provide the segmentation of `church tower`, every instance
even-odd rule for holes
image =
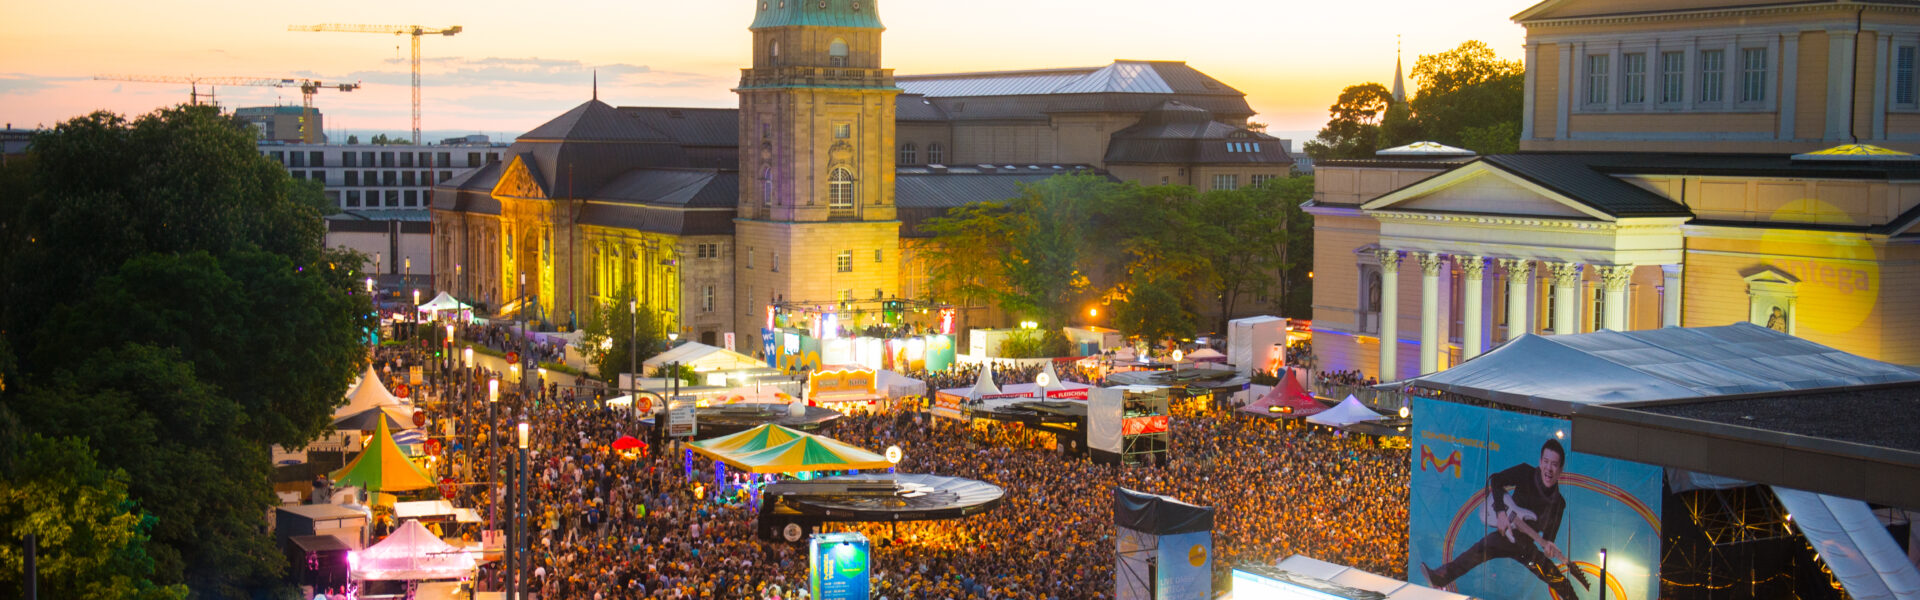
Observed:
[[[735,290],[740,328],[747,338],[741,349],[758,348],[771,304],[802,303],[824,308],[874,302],[899,295],[899,227],[894,204],[895,84],[892,70],[880,68],[882,26],[875,0],[755,0],[752,68],[744,69],[739,87],[740,190],[735,232]]]

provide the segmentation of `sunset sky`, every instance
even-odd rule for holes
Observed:
[[[746,63],[753,4],[750,0],[509,2],[428,0],[235,3],[208,0],[0,2],[0,120],[19,128],[47,125],[100,108],[133,115],[188,100],[186,85],[92,81],[94,75],[301,77],[364,84],[355,92],[322,91],[316,99],[328,130],[385,130],[403,134],[410,128],[406,38],[371,34],[289,32],[287,25],[329,23],[465,26],[464,34],[424,39],[424,130],[515,136],[589,98],[593,71],[599,70],[601,99],[616,105],[735,106],[731,88]],[[1101,65],[1116,59],[1182,60],[1240,89],[1274,132],[1313,131],[1326,122],[1326,108],[1345,85],[1368,81],[1391,82],[1396,34],[1402,34],[1408,69],[1418,55],[1447,50],[1468,39],[1484,40],[1505,58],[1521,58],[1524,31],[1508,19],[1534,0],[1312,2],[1292,0],[1104,0],[976,0],[960,3],[925,0],[886,0],[878,5],[888,27],[884,63],[902,74]],[[222,87],[217,96],[224,107],[300,102],[297,89]]]

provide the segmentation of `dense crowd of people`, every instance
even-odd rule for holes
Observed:
[[[893,599],[1092,599],[1113,597],[1115,540],[1111,513],[1112,489],[1121,486],[1215,507],[1215,578],[1239,563],[1275,561],[1297,552],[1399,578],[1405,574],[1408,468],[1407,450],[1379,450],[1361,438],[1190,402],[1172,419],[1170,460],[1165,467],[1099,465],[1052,450],[1048,434],[1006,426],[984,430],[902,409],[878,410],[841,419],[821,433],[863,448],[903,447],[902,471],[974,478],[1001,486],[1007,495],[994,510],[958,520],[897,524],[830,524],[829,530],[859,530],[873,539],[873,597]],[[640,452],[618,453],[611,445],[622,436],[650,439],[648,428],[630,413],[605,408],[586,395],[540,393],[525,399],[509,390],[498,405],[488,407],[483,375],[437,382],[435,417],[455,419],[461,440],[449,446],[443,474],[460,481],[454,503],[475,509],[488,520],[505,523],[503,481],[517,480],[510,449],[511,425],[523,418],[533,424],[528,517],[531,572],[522,575],[538,598],[561,600],[620,598],[801,599],[807,573],[806,547],[756,537],[756,497],[734,486],[716,486],[711,462],[696,457],[689,464],[682,446],[670,440]],[[971,386],[978,376],[975,366],[919,375],[934,389]],[[995,379],[1003,384],[1031,381],[1042,369],[996,367]],[[495,565],[483,569],[482,582],[496,590],[504,575]],[[1056,370],[1062,378],[1092,379],[1069,367]]]
[[[1318,382],[1322,387],[1335,385],[1346,386],[1354,386],[1363,385],[1370,386],[1379,384],[1378,378],[1363,375],[1357,370],[1351,371],[1327,371],[1319,373]]]

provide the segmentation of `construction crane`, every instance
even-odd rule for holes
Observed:
[[[303,108],[300,124],[301,139],[306,143],[319,143],[319,131],[310,129],[310,124],[315,122],[314,116],[313,96],[322,89],[329,88],[344,92],[352,91],[361,87],[360,83],[329,84],[316,80],[293,78],[211,77],[189,76],[185,77],[155,76],[98,75],[92,79],[99,80],[152,83],[191,84],[191,104],[200,105],[198,88],[205,84],[209,89],[207,96],[212,104],[214,86],[297,87],[301,91]]]
[[[425,144],[421,137],[421,67],[420,39],[424,35],[453,36],[463,31],[463,27],[457,25],[445,28],[431,28],[415,25],[362,25],[340,24],[321,24],[308,26],[289,26],[289,31],[369,33],[397,35],[407,35],[411,37],[412,103],[412,144]]]

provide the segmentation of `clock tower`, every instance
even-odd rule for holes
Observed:
[[[899,227],[894,202],[896,88],[892,71],[881,67],[882,26],[875,0],[756,0],[752,68],[744,69],[739,86],[740,189],[735,231],[736,293],[741,329],[755,342],[773,303],[802,303],[828,308],[844,302],[868,303],[899,295]]]

